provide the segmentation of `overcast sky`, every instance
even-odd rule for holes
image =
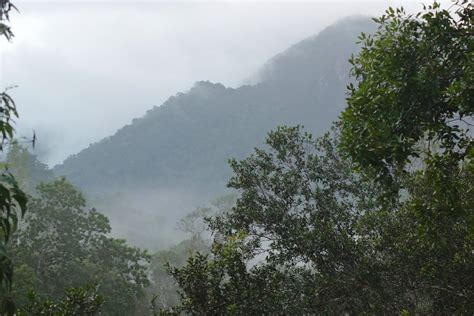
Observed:
[[[295,43],[316,33],[334,21],[353,14],[378,16],[389,6],[404,5],[410,12],[422,7],[415,1],[368,1],[256,2],[242,1],[200,2],[152,1],[142,2],[120,1],[87,1],[75,2],[65,1],[13,1],[22,13],[11,16],[15,37],[12,43],[1,40],[0,87],[19,85],[12,92],[20,112],[19,132],[27,137],[35,128],[39,142],[36,153],[51,166],[62,161],[68,156],[111,134],[134,118],[141,116],[154,105],[160,105],[170,96],[189,89],[196,80],[208,80],[222,83],[227,86],[236,87],[253,75],[266,60]]]

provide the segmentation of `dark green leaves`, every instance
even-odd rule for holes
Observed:
[[[228,186],[239,191],[241,195],[232,211],[211,221],[211,227],[218,237],[210,256],[198,255],[190,258],[186,266],[171,270],[182,290],[182,307],[185,312],[200,314],[450,314],[473,314],[474,298],[474,154],[472,132],[474,114],[473,91],[473,4],[467,1],[456,1],[451,11],[443,10],[436,2],[415,17],[406,15],[402,9],[388,9],[385,15],[375,21],[381,25],[375,35],[362,34],[359,39],[363,46],[359,55],[351,58],[352,72],[357,81],[349,86],[348,106],[341,116],[341,144],[328,136],[315,140],[298,127],[281,127],[267,135],[267,148],[257,150],[246,159],[229,161],[234,172]],[[293,301],[294,310],[286,310]]]
[[[229,186],[238,190],[241,194],[235,207],[229,212],[210,221],[210,226],[216,235],[216,241],[209,256],[197,255],[191,258],[184,267],[170,270],[181,288],[182,307],[186,312],[200,314],[264,314],[269,313],[302,314],[315,312],[328,313],[362,312],[368,310],[381,311],[381,298],[384,294],[375,278],[373,288],[366,289],[358,280],[372,268],[364,260],[364,251],[367,247],[366,242],[358,230],[358,221],[363,212],[372,212],[377,191],[376,187],[353,174],[350,161],[342,160],[337,151],[337,141],[329,135],[316,139],[298,127],[287,127],[283,126],[268,134],[266,149],[256,149],[254,154],[241,161],[230,160],[235,174],[229,182]]]
[[[0,221],[1,235],[3,237],[5,244],[9,240],[11,233],[16,229],[18,221],[18,215],[23,216],[26,210],[27,199],[25,193],[20,189],[13,176],[7,172],[0,175],[0,197],[1,217]],[[17,210],[19,210],[20,214],[17,214]]]
[[[389,9],[384,17],[375,21],[380,24],[378,32],[373,37],[361,36],[362,52],[352,59],[352,73],[356,79],[356,84],[349,87],[348,106],[341,116],[342,151],[355,162],[360,173],[373,178],[384,185],[385,196],[396,202],[390,211],[378,212],[364,218],[363,224],[371,236],[377,236],[375,245],[385,261],[383,266],[391,271],[395,291],[393,297],[405,304],[404,310],[416,313],[472,313],[474,297],[472,270],[474,264],[473,213],[474,209],[472,167],[474,101],[473,67],[474,63],[474,5],[468,1],[455,1],[449,12],[436,3],[427,7],[415,17],[406,15],[400,10]]]
[[[149,257],[147,252],[127,245],[125,241],[108,237],[110,226],[107,218],[96,210],[87,208],[85,196],[63,178],[52,182],[38,185],[36,197],[32,198],[29,204],[29,211],[26,215],[22,227],[18,230],[10,247],[13,260],[18,267],[14,289],[21,308],[27,304],[23,299],[28,290],[32,287],[43,297],[47,297],[56,302],[61,300],[66,288],[80,288],[91,282],[95,282],[98,287],[98,293],[106,298],[102,310],[110,314],[127,311],[132,312],[149,281],[146,268]]]
[[[96,285],[90,284],[85,287],[66,289],[64,297],[60,302],[56,303],[48,299],[43,299],[35,292],[31,290],[28,294],[28,304],[22,308],[16,314],[20,316],[25,315],[71,316],[88,316],[97,315],[101,307],[104,303],[104,298],[98,294],[98,290]]]
[[[342,146],[360,167],[373,171],[373,175],[384,181],[394,180],[414,158],[429,155],[437,150],[450,154],[464,156],[469,146],[469,132],[474,112],[473,58],[474,50],[472,4],[464,1],[457,1],[452,13],[442,9],[436,4],[428,7],[426,12],[418,18],[405,15],[402,10],[388,9],[386,16],[376,20],[379,24],[379,31],[373,36],[362,35],[360,39],[363,45],[361,53],[350,61],[353,65],[352,72],[357,81],[356,86],[349,88],[348,107],[341,115],[342,137]]]
[[[11,315],[15,312],[15,305],[11,300],[10,293],[13,277],[13,265],[5,250],[12,233],[16,229],[19,216],[23,216],[26,210],[27,199],[25,194],[19,187],[13,176],[7,172],[3,172],[0,176],[0,249],[0,298],[1,302],[0,309],[0,313]],[[18,117],[15,103],[6,90],[0,93],[0,151],[2,151],[5,144],[11,144],[14,137],[13,118]],[[7,40],[11,40],[13,34],[9,25],[9,14],[12,9],[17,9],[9,0],[0,1],[0,35],[5,36]]]

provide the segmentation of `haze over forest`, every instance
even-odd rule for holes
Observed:
[[[113,135],[70,157],[53,169],[56,175],[65,177],[93,196],[113,194],[114,198],[104,198],[117,202],[112,209],[108,204],[101,207],[114,223],[126,223],[127,231],[144,235],[137,239],[150,240],[163,239],[162,234],[170,234],[169,228],[177,219],[176,215],[184,215],[186,211],[226,193],[225,186],[232,173],[227,162],[230,158],[243,159],[256,147],[263,145],[266,133],[280,125],[303,125],[316,135],[321,135],[329,129],[344,107],[345,88],[349,81],[347,57],[357,52],[356,45],[351,41],[361,32],[374,31],[373,22],[366,18],[348,18],[326,28],[317,35],[306,39],[278,54],[263,65],[258,75],[259,83],[229,89],[221,84],[200,80],[188,91],[172,96],[162,105],[149,110],[142,118],[136,119]],[[157,230],[155,223],[149,221],[149,217],[158,215],[161,229]],[[128,216],[130,207],[137,210],[133,213],[134,221]],[[136,215],[141,214],[142,221],[137,222]]]
[[[19,85],[11,93],[23,106],[19,109],[21,117],[18,128],[20,135],[28,136],[34,128],[40,140],[35,152],[40,159],[52,167],[91,144],[111,135],[135,118],[139,118],[154,106],[160,106],[171,96],[188,90],[198,81],[209,81],[235,88],[252,81],[264,63],[273,56],[305,38],[315,35],[324,28],[340,19],[353,15],[378,16],[390,5],[395,6],[404,5],[409,12],[420,8],[413,1],[343,1],[294,3],[290,2],[177,2],[165,1],[133,2],[57,1],[53,3],[37,1],[17,1],[21,14],[11,13],[15,20],[15,42],[1,43],[0,86]]]
[[[474,207],[474,144],[472,128],[474,124],[474,6],[467,0],[440,1],[427,6],[414,1],[203,2],[57,1],[17,1],[15,12],[9,1],[0,2],[0,87],[0,134],[2,138],[0,188],[0,315],[96,315],[165,315],[356,314],[468,314],[474,311]]]
[[[303,3],[232,3],[172,3],[168,2],[146,3],[18,3],[22,13],[16,17],[15,42],[3,44],[2,85],[19,84],[11,93],[21,105],[18,134],[29,137],[34,129],[38,138],[34,153],[41,161],[50,165],[58,177],[64,175],[88,194],[109,217],[118,236],[127,237],[132,243],[155,249],[163,243],[172,243],[177,235],[174,223],[183,215],[227,192],[225,186],[231,174],[227,159],[244,158],[255,146],[263,144],[266,133],[281,124],[302,125],[319,135],[327,130],[344,107],[349,68],[348,57],[357,51],[356,41],[360,32],[374,30],[375,26],[369,17],[380,15],[388,5],[404,5],[409,12],[421,7],[410,2],[315,2]]]

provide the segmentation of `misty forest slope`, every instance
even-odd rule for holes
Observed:
[[[119,191],[128,188],[171,188],[176,187],[192,189],[205,188],[209,192],[223,187],[230,175],[230,168],[226,165],[229,158],[244,158],[256,145],[261,145],[267,132],[281,124],[302,124],[310,131],[320,134],[328,129],[345,105],[345,95],[349,68],[348,59],[357,49],[355,43],[360,32],[374,30],[374,24],[367,18],[350,18],[330,26],[317,35],[296,44],[267,62],[259,74],[259,84],[247,85],[234,89],[205,81],[198,82],[188,91],[169,98],[163,105],[151,109],[145,115],[119,130],[116,134],[92,145],[77,154],[71,156],[62,164],[55,167],[54,172],[58,175],[64,175],[87,192]]]

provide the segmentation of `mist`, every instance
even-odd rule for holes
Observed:
[[[0,210],[1,314],[16,310],[19,315],[76,315],[79,310],[91,315],[188,315],[437,314],[473,314],[472,194],[474,182],[472,84],[472,4],[463,0],[425,6],[420,1],[134,1],[124,0],[86,1],[13,1],[19,12],[10,9],[10,0],[0,1],[0,166]],[[15,36],[8,42],[9,25]],[[387,12],[389,18],[375,19]]]
[[[237,87],[248,81],[270,57],[306,37],[316,34],[323,28],[341,18],[352,15],[376,16],[381,14],[388,5],[397,6],[402,4],[409,10],[420,8],[413,2],[388,1],[276,2],[170,2],[166,1],[146,2],[84,2],[60,1],[55,2],[19,1],[17,5],[21,14],[12,13],[15,37],[12,43],[2,42],[0,87],[19,85],[11,92],[19,106],[21,118],[17,128],[20,135],[29,136],[35,130],[38,138],[39,158],[52,167],[92,143],[112,134],[119,128],[144,114],[150,108],[161,105],[167,98],[179,92],[188,90],[196,81],[205,80],[221,83],[229,87]]]
[[[11,16],[15,37],[11,43],[2,42],[0,84],[4,87],[19,85],[10,92],[18,104],[20,117],[17,129],[19,135],[28,138],[35,132],[37,138],[35,148],[29,149],[39,160],[52,167],[88,148],[100,146],[99,141],[106,142],[119,130],[118,136],[133,125],[137,118],[152,116],[163,103],[188,95],[204,100],[216,98],[213,84],[194,84],[203,79],[227,89],[237,89],[243,85],[255,86],[263,79],[271,80],[275,60],[288,55],[287,49],[302,40],[313,37],[330,25],[344,18],[367,19],[382,14],[388,6],[404,6],[408,12],[418,10],[421,5],[411,1],[253,2],[170,2],[166,1],[146,2],[72,2],[66,1],[50,2],[23,1],[16,4],[20,11]],[[175,223],[188,213],[227,192],[225,186],[231,174],[226,161],[230,158],[244,158],[256,146],[263,145],[266,133],[277,125],[278,120],[246,128],[258,131],[249,137],[256,140],[216,159],[217,170],[206,171],[206,167],[193,168],[181,181],[175,169],[168,175],[160,173],[151,178],[131,175],[132,171],[125,168],[108,182],[92,181],[85,184],[57,167],[56,175],[64,175],[86,193],[92,204],[109,217],[113,236],[127,239],[131,244],[153,250],[169,246],[187,236],[176,230]],[[312,122],[303,118],[284,119],[279,123],[292,124],[304,123],[316,134],[321,133],[344,107],[342,88],[336,113],[317,119],[319,128],[312,129]],[[335,71],[345,85],[348,53],[339,62]],[[76,169],[82,174],[89,172],[100,178],[99,172],[90,165]],[[171,134],[167,141],[173,148],[179,140]],[[130,150],[126,145],[116,156],[120,159]],[[207,173],[220,175],[218,179],[201,178]],[[280,74],[284,80],[291,73],[283,67]],[[297,57],[303,53],[295,48],[289,53]],[[206,183],[205,188],[194,185],[193,181]],[[143,145],[153,147],[153,139]],[[315,102],[310,98],[304,100],[305,104]],[[155,159],[163,159],[159,153]]]
[[[135,246],[147,249],[153,252],[170,247],[189,237],[188,233],[179,229],[177,222],[199,207],[207,207],[216,196],[205,192],[199,192],[180,189],[138,189],[129,188],[119,192],[92,197],[89,202],[109,218],[112,229],[112,236],[119,238],[126,238],[127,242]]]

